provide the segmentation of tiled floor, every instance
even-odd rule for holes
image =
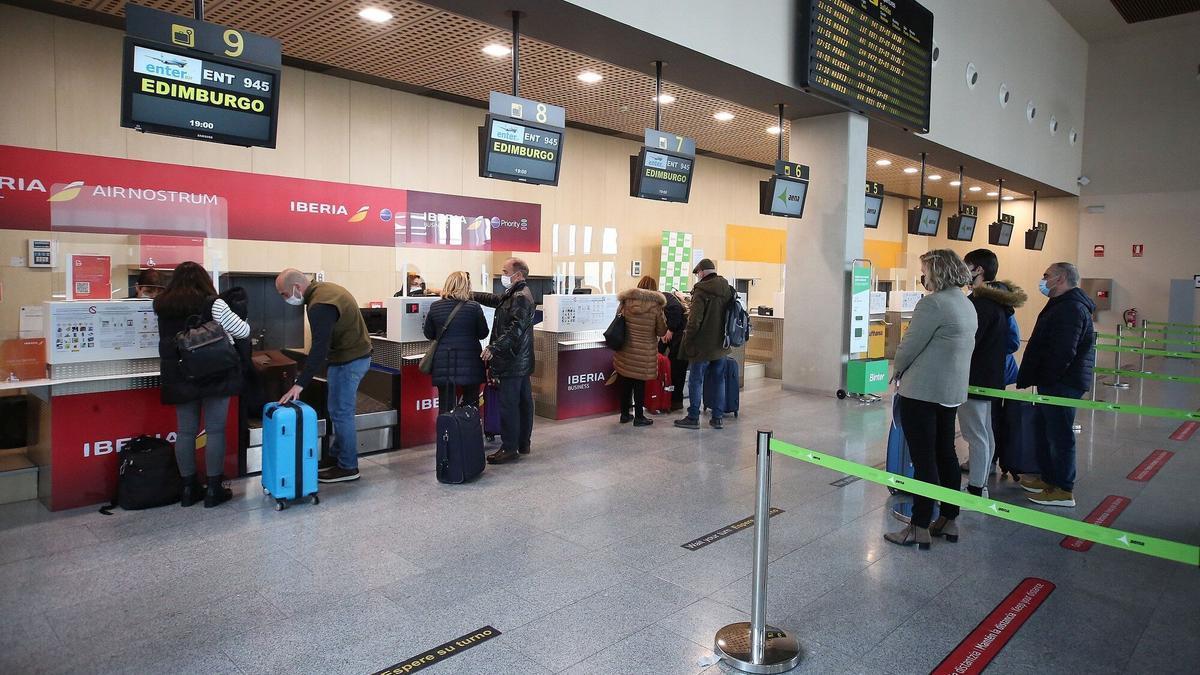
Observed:
[[[236,501],[217,509],[176,508],[101,516],[92,508],[50,515],[35,501],[0,508],[0,673],[142,673],[371,673],[489,624],[503,634],[427,670],[432,673],[720,673],[728,667],[700,665],[719,626],[749,618],[750,531],[744,531],[694,552],[680,545],[752,513],[755,429],[773,429],[781,439],[871,465],[882,461],[889,406],[782,392],[777,384],[757,383],[742,395],[742,416],[722,431],[674,430],[665,416],[652,428],[637,429],[608,418],[559,423],[537,419],[534,453],[514,465],[490,467],[474,485],[446,486],[435,483],[431,449],[364,457],[362,481],[322,489],[322,504],[274,512],[252,478],[235,482]],[[990,673],[1183,672],[1200,661],[1200,570],[1099,546],[1084,554],[1063,549],[1055,535],[975,514],[964,514],[960,543],[936,542],[929,553],[890,546],[880,534],[896,527],[886,489],[863,481],[834,488],[838,475],[777,455],[772,503],[786,512],[771,520],[769,618],[798,635],[806,655],[797,673],[925,673],[936,664],[1026,576],[1050,579],[1058,588],[992,663]],[[1160,419],[1082,414],[1077,519],[1110,493],[1133,499],[1116,524],[1126,530],[1200,544],[1200,435],[1184,443],[1167,439],[1179,423]],[[1195,408],[1200,400],[1185,390],[1152,384],[1121,397]],[[1153,480],[1139,484],[1124,478],[1155,447],[1177,453]],[[1008,481],[993,485],[993,497],[1022,502],[1020,490]]]

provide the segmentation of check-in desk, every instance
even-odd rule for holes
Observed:
[[[917,303],[925,294],[915,291],[894,291],[889,294],[886,314],[885,357],[893,360],[897,349],[907,332]]]
[[[138,435],[160,436],[174,443],[176,434],[176,414],[173,406],[160,403],[157,319],[149,301],[129,301],[76,301],[48,302],[43,304],[43,331],[46,343],[46,377],[0,383],[0,390],[25,390],[29,395],[37,430],[29,440],[29,459],[38,466],[38,497],[53,511],[110,501],[114,493],[118,468],[117,451]],[[236,476],[239,468],[237,404],[234,400],[227,418],[225,475]],[[204,468],[203,440],[198,443],[198,467]]]
[[[783,379],[784,339],[784,320],[782,316],[771,316],[752,313],[750,317],[751,325],[751,336],[745,347],[744,361],[765,364],[765,377],[775,379]]]
[[[536,415],[552,419],[564,419],[618,411],[619,407],[618,386],[605,384],[613,372],[613,352],[604,343],[603,333],[614,317],[619,303],[615,295],[546,295],[543,299],[543,321],[534,328],[535,369],[531,381]]]

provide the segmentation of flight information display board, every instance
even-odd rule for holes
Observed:
[[[681,156],[670,153],[643,148],[640,155],[630,158],[633,172],[631,183],[631,196],[665,201],[686,203],[689,199],[694,158]]]
[[[126,33],[123,64],[121,126],[141,131],[244,146],[275,147],[278,111],[281,52],[280,42],[272,38],[131,4],[126,6]]]
[[[844,107],[920,132],[929,131],[933,38],[933,14],[913,0],[800,0],[801,15],[798,58],[805,59],[799,70],[803,86],[820,96]]]
[[[484,177],[556,186],[558,180],[563,133],[558,130],[538,127],[516,119],[492,115],[488,115],[484,127],[486,131],[480,153],[481,164],[480,175]]]

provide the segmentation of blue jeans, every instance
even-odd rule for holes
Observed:
[[[694,361],[690,363],[688,373],[688,386],[689,398],[688,417],[699,420],[706,377],[712,369],[714,375],[718,375],[721,359],[712,361]],[[712,418],[718,420],[722,418],[725,404],[725,392],[724,383],[720,382],[713,389],[715,400],[703,401],[712,410]]]
[[[1037,450],[1037,457],[1042,481],[1072,493],[1076,476],[1076,442],[1073,428],[1075,417],[1075,408],[1041,404],[1034,406],[1034,422],[1036,435],[1041,442]],[[1037,386],[1037,393],[1044,395],[1076,399],[1082,399],[1085,390],[1055,385],[1057,386]]]
[[[333,442],[331,446],[331,454],[337,458],[339,467],[346,469],[358,469],[357,437],[355,422],[357,390],[361,381],[372,364],[370,355],[346,363],[327,366],[328,399],[327,404],[330,421],[333,426]]]

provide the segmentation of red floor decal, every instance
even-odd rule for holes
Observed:
[[[1156,449],[1140,464],[1127,476],[1127,479],[1140,482],[1145,482],[1153,478],[1165,463],[1173,456],[1174,452]]]
[[[1121,496],[1109,495],[1084,519],[1084,522],[1095,524],[1106,527],[1110,526],[1131,502],[1129,498]],[[1088,551],[1093,546],[1093,542],[1073,537],[1066,537],[1059,544],[1064,548],[1081,552]]]
[[[1025,579],[939,664],[931,671],[931,675],[963,675],[982,672],[1019,629],[1055,589],[1055,584],[1047,580],[1030,577]]]
[[[1200,423],[1193,421],[1188,421],[1180,425],[1175,432],[1171,434],[1170,439],[1177,441],[1188,441],[1192,436],[1200,427]]]

